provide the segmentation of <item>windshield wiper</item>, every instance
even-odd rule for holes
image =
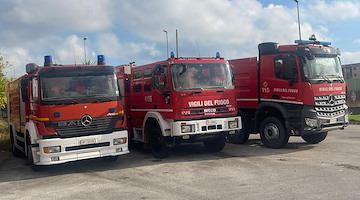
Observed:
[[[325,75],[321,76],[320,75],[316,77],[321,78],[323,79],[317,80],[317,82],[324,82],[327,81],[325,82],[331,83],[332,82],[329,78],[329,77]]]
[[[183,66],[182,71],[178,74],[181,75],[186,72],[187,68],[187,67],[188,66],[183,63],[180,64]]]

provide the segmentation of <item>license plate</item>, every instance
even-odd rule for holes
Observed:
[[[215,120],[207,120],[206,123],[206,125],[216,125],[217,124]]]
[[[337,121],[337,119],[330,119],[330,123],[336,123]]]
[[[80,145],[84,145],[93,144],[97,143],[97,142],[96,138],[92,138],[88,139],[80,140]]]

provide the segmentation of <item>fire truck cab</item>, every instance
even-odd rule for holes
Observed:
[[[118,66],[118,75],[124,74],[126,67],[130,67],[127,80],[125,83],[125,89],[128,93],[126,101],[126,113],[128,117],[128,126],[131,139],[145,144],[149,146],[154,156],[158,158],[164,158],[169,156],[171,149],[176,143],[191,142],[203,142],[205,147],[209,151],[219,151],[223,149],[226,141],[226,137],[227,133],[234,134],[236,130],[241,129],[241,119],[237,116],[234,85],[233,86],[232,74],[228,62],[219,56],[215,58],[176,58],[172,56],[167,60],[141,66]]]
[[[245,143],[251,133],[259,133],[264,145],[271,148],[280,148],[286,145],[290,136],[300,136],[307,142],[313,144],[319,143],[326,138],[328,131],[342,129],[348,125],[348,108],[346,104],[346,89],[339,58],[340,52],[330,46],[331,43],[317,41],[314,35],[308,40],[297,40],[295,45],[280,45],[272,42],[259,44],[259,57],[230,60],[230,64],[234,66],[235,74],[235,82],[239,114],[242,118],[244,127],[240,134],[236,134],[231,141],[235,143]]]
[[[98,65],[53,65],[50,56],[45,56],[44,67],[40,67],[33,63],[28,64],[26,68],[27,74],[8,84],[8,113],[10,136],[14,155],[25,154],[33,166],[58,164],[66,162],[99,157],[109,157],[116,158],[120,155],[129,153],[128,147],[127,132],[124,121],[123,99],[119,91],[114,67],[105,65],[104,56],[98,56]]]

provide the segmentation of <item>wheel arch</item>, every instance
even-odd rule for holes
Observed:
[[[169,122],[163,118],[161,114],[157,112],[149,112],[145,115],[142,127],[144,128],[142,130],[144,137],[145,135],[144,139],[145,143],[148,143],[149,141],[149,131],[151,127],[157,124],[159,127],[161,131],[163,136],[170,136],[171,134],[171,127]]]
[[[259,131],[260,125],[263,120],[267,117],[272,116],[284,121],[285,123],[285,128],[288,128],[289,126],[288,120],[286,120],[290,117],[288,116],[286,108],[280,104],[271,102],[262,102],[257,108],[255,114],[255,123],[256,131]]]

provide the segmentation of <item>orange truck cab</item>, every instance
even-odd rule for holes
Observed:
[[[45,56],[45,62],[43,68],[31,62],[26,67],[27,74],[9,83],[8,88],[8,111],[12,150],[15,155],[25,154],[33,166],[58,164],[67,162],[92,158],[105,157],[115,158],[120,155],[129,153],[128,147],[127,132],[125,128],[122,91],[119,90],[114,67],[105,65],[104,56],[98,55],[98,65],[54,65],[50,56]]]

